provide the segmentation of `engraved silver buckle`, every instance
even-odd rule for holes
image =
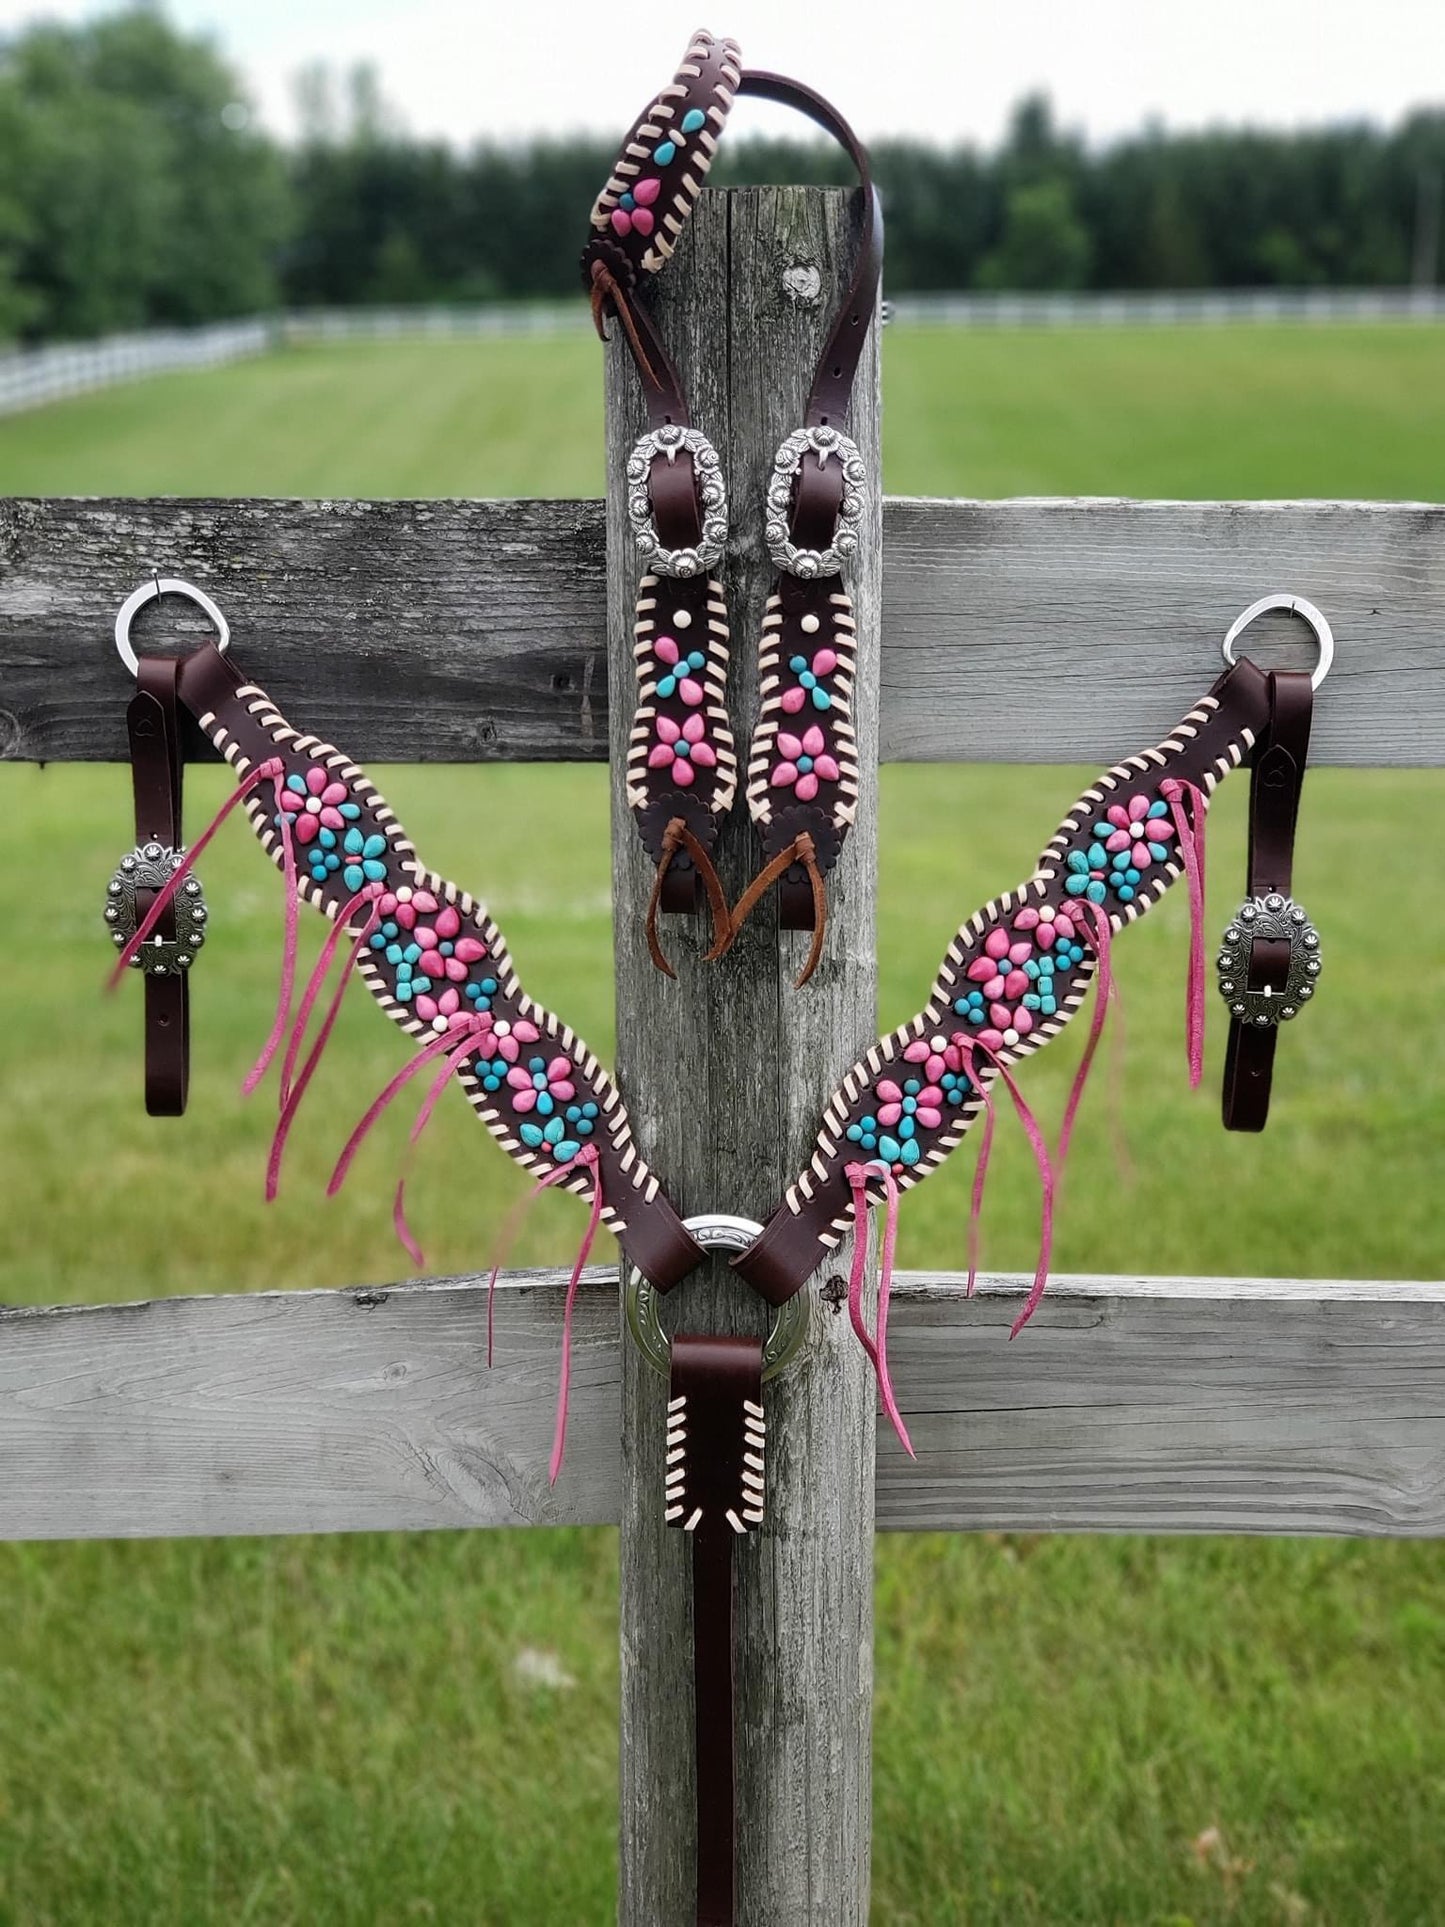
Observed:
[[[627,462],[628,510],[638,548],[650,569],[665,576],[688,579],[714,567],[723,554],[728,532],[726,492],[719,456],[708,438],[696,429],[668,425],[640,436]],[[692,456],[702,519],[701,539],[694,547],[667,549],[660,542],[648,486],[653,461],[659,454],[674,462],[681,452]]]
[[[636,1266],[629,1266],[624,1283],[624,1302],[628,1328],[643,1357],[664,1378],[670,1374],[670,1339],[662,1329],[658,1309],[660,1293]],[[809,1319],[807,1293],[800,1290],[777,1307],[763,1350],[762,1380],[766,1383],[780,1375],[794,1360],[806,1337]],[[742,1217],[713,1212],[684,1219],[684,1226],[703,1249],[740,1252],[749,1248],[764,1228],[756,1222]]]
[[[1220,991],[1236,1021],[1256,1028],[1270,1027],[1294,1018],[1305,1003],[1312,999],[1321,967],[1320,938],[1303,907],[1277,892],[1244,901],[1223,933],[1217,964]],[[1284,987],[1251,989],[1248,979],[1254,942],[1261,940],[1289,942],[1290,954]]]
[[[833,427],[814,426],[797,429],[778,446],[767,497],[766,541],[773,561],[778,568],[804,579],[840,573],[844,562],[856,554],[868,471],[855,442]],[[789,526],[795,480],[806,454],[815,453],[822,464],[835,457],[843,464],[844,489],[832,541],[825,550],[803,549],[792,541]]]
[[[125,949],[143,920],[137,909],[137,891],[164,889],[183,860],[184,852],[151,840],[124,856],[107,886],[104,918],[116,949]],[[196,953],[204,944],[208,913],[199,879],[190,874],[180,886],[173,900],[176,936],[168,939],[155,930],[129,961],[132,967],[154,976],[181,975],[190,969]]]

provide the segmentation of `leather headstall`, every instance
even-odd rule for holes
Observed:
[[[778,882],[781,924],[815,933],[800,986],[816,967],[826,920],[826,876],[855,817],[858,791],[852,703],[856,630],[841,572],[856,550],[867,477],[859,452],[843,431],[857,370],[877,303],[882,253],[882,217],[866,151],[838,112],[811,89],[778,75],[743,70],[736,43],[696,34],[677,73],[631,128],[593,213],[582,266],[599,331],[615,315],[637,369],[650,423],[628,460],[629,516],[644,566],[636,608],[638,703],[629,745],[626,795],[657,873],[646,926],[655,965],[672,975],[657,933],[658,914],[692,912],[705,893],[713,918],[712,961],[723,954],[763,893]],[[766,538],[778,574],[766,604],[759,660],[760,712],[749,755],[747,798],[766,859],[753,882],[730,911],[712,865],[718,830],[736,795],[737,757],[726,707],[729,631],[725,592],[717,574],[728,536],[725,465],[713,444],[691,421],[681,379],[641,293],[643,281],[663,268],[698,197],[734,98],[747,94],[797,109],[837,140],[857,171],[863,195],[862,234],[853,273],[816,369],[803,424],[780,443],[767,495]]]

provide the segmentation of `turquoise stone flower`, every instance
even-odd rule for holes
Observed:
[[[343,847],[348,859],[342,878],[352,893],[360,891],[366,881],[384,881],[387,867],[381,860],[387,849],[386,839],[378,834],[367,836],[354,827],[345,832]]]

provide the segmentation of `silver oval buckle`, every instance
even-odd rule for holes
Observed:
[[[1263,897],[1246,899],[1223,932],[1217,965],[1220,992],[1236,1021],[1252,1027],[1267,1028],[1292,1019],[1313,996],[1321,968],[1320,938],[1303,907],[1276,891]],[[1255,941],[1287,941],[1290,953],[1284,987],[1250,988],[1249,971]]]
[[[768,490],[765,532],[770,555],[777,568],[804,579],[840,573],[844,562],[857,552],[867,470],[856,444],[839,430],[826,426],[809,426],[794,431],[779,445]],[[825,550],[801,548],[792,541],[789,524],[795,480],[807,453],[815,453],[821,465],[835,457],[843,465],[844,487],[832,540]]]
[[[661,1327],[658,1308],[660,1294],[636,1266],[629,1266],[624,1283],[624,1302],[628,1328],[644,1359],[665,1378],[670,1374],[670,1340]],[[780,1375],[794,1361],[807,1335],[809,1317],[806,1291],[799,1291],[777,1308],[763,1350],[762,1380],[766,1383]],[[756,1222],[740,1216],[715,1213],[695,1216],[684,1220],[684,1226],[703,1249],[740,1252],[749,1248],[764,1228]]]
[[[708,438],[695,428],[668,425],[640,436],[627,462],[628,511],[638,549],[650,569],[667,576],[688,580],[714,567],[722,555],[728,532],[726,492],[719,456]],[[702,521],[700,540],[695,546],[669,550],[660,543],[648,485],[652,463],[659,454],[674,462],[681,452],[692,456]]]
[[[137,892],[164,890],[184,858],[184,852],[151,840],[123,857],[107,886],[104,918],[116,949],[125,949],[142,921],[137,902]],[[151,976],[183,975],[191,968],[196,952],[205,944],[207,912],[200,880],[190,874],[173,897],[176,937],[167,939],[157,929],[129,960],[131,966]]]

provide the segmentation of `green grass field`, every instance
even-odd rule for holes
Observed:
[[[615,1867],[616,1545],[604,1532],[0,1547],[0,1926],[600,1922],[610,1918]],[[1432,1924],[1445,1886],[1445,1554],[1429,1544],[915,1537],[879,1541],[874,1918],[882,1924]],[[223,836],[206,870],[218,941],[194,987],[198,1061],[187,1125],[148,1124],[139,1110],[134,1000],[101,1001],[97,902],[128,821],[124,771],[0,769],[21,929],[0,982],[1,1300],[32,1303],[325,1282],[293,1254],[323,1242],[334,1282],[401,1276],[384,1194],[406,1122],[395,1120],[338,1206],[319,1196],[335,1147],[399,1053],[362,998],[346,1012],[274,1210],[259,1199],[267,1118],[235,1088],[269,1021],[280,924],[276,880],[243,829]],[[1129,1033],[1123,1092],[1134,1171],[1116,1167],[1100,1078],[1071,1164],[1056,1263],[1148,1269],[1438,1277],[1443,1045],[1414,1020],[1445,991],[1445,908],[1417,883],[1441,818],[1439,774],[1318,772],[1310,779],[1298,878],[1331,943],[1329,990],[1291,1044],[1268,1137],[1230,1140],[1217,1125],[1218,1027],[1202,1096],[1187,1093],[1181,1039],[1186,906],[1174,897],[1119,948]],[[1445,344],[1435,329],[889,336],[887,482],[897,492],[1445,497]],[[0,492],[575,494],[599,489],[595,349],[588,340],[314,351],[116,391],[0,423]],[[382,785],[419,843],[446,872],[485,888],[531,985],[607,1052],[612,1035],[604,778],[599,770],[387,770]],[[902,768],[883,773],[880,1018],[911,1012],[961,911],[1019,876],[1079,786],[1080,771]],[[459,1104],[443,1108],[413,1182],[413,1216],[438,1271],[476,1266],[518,1179]],[[904,1211],[903,1262],[959,1262],[971,1161],[966,1151]],[[1030,1265],[1036,1209],[1024,1147],[1006,1130],[989,1187],[987,1259]],[[1242,793],[1229,785],[1210,822],[1216,906],[1242,869]],[[577,1233],[581,1207],[555,1198],[534,1212],[517,1256],[558,1259]],[[1082,1039],[1068,1036],[1027,1070],[1027,1091],[1055,1119]],[[484,826],[525,810],[540,854],[527,872]],[[528,1648],[556,1655],[571,1687],[529,1684],[516,1662]],[[1378,938],[1406,900],[1413,909],[1407,967]],[[224,784],[207,770],[194,776],[193,823]]]

